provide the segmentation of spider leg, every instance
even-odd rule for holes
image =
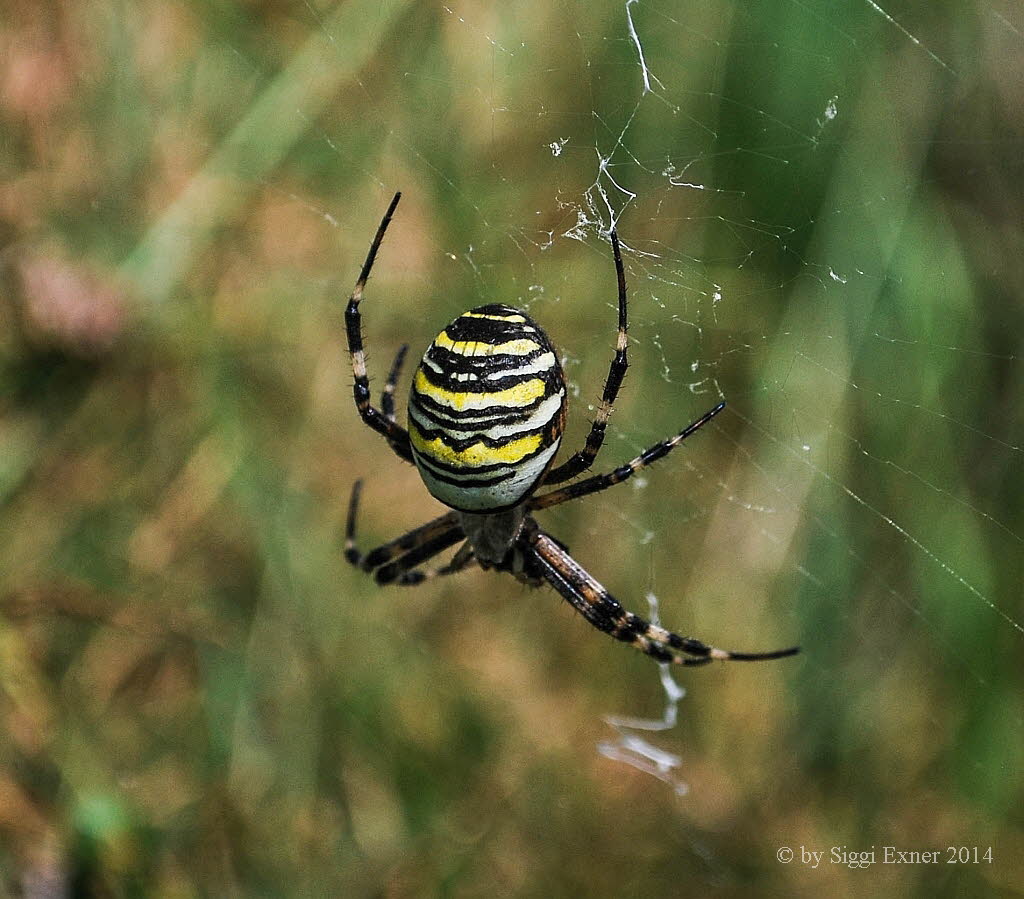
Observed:
[[[460,528],[454,527],[447,532],[429,541],[391,562],[377,568],[374,572],[374,578],[378,585],[398,584],[404,586],[415,586],[433,577],[455,573],[465,568],[473,558],[471,551],[468,558],[460,550],[449,564],[426,571],[412,570],[465,538]]]
[[[408,585],[422,582],[426,576],[424,572],[412,573],[411,569],[433,557],[466,537],[458,522],[456,513],[452,512],[431,521],[391,541],[364,553],[356,547],[356,520],[362,483],[358,480],[353,486],[346,524],[345,559],[365,572],[373,572],[379,585],[395,582]],[[458,561],[461,569],[469,562],[460,551],[446,569]],[[442,570],[438,573],[452,573],[460,568],[455,568],[450,572]]]
[[[445,565],[426,570],[412,570],[404,571],[393,583],[403,586],[412,586],[422,583],[427,580],[460,572],[477,560],[470,542],[465,541],[450,561]]]
[[[603,443],[612,408],[628,368],[627,349],[627,294],[624,268],[617,234],[613,227],[610,234],[618,284],[618,327],[616,351],[610,366],[604,387],[601,402],[584,447],[563,463],[548,472],[544,479],[543,484],[554,484],[566,481],[586,470],[593,464]]]
[[[394,395],[397,381],[407,352],[409,348],[409,344],[402,344],[397,353],[382,391],[380,404],[383,415],[391,422],[395,422]]]
[[[630,461],[609,473],[595,476],[560,489],[530,499],[527,506],[531,511],[546,508],[601,491],[624,481],[646,466],[663,457],[724,409],[726,403],[722,402],[689,425],[676,435],[651,447]]]
[[[715,660],[755,661],[775,659],[793,655],[799,651],[798,647],[763,653],[740,653],[717,648],[690,637],[683,637],[651,623],[624,608],[605,588],[530,520],[531,527],[525,529],[521,544],[529,563],[536,567],[536,572],[547,581],[596,628],[660,661],[689,666],[703,665]]]
[[[408,432],[384,413],[372,406],[361,332],[361,320],[359,305],[377,253],[401,196],[396,193],[381,221],[347,305],[345,315],[347,338],[354,378],[353,392],[357,410],[365,423],[386,437],[390,446],[405,461],[413,462]]]

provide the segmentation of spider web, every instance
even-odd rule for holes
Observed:
[[[132,892],[228,895],[678,895],[682,884],[806,894],[811,868],[779,858],[775,849],[993,847],[992,864],[831,868],[830,895],[1017,895],[1024,841],[1024,404],[1024,15],[1008,0],[532,0],[505,3],[393,0],[152,0],[22,3],[0,28],[2,363],[0,710],[0,893]],[[629,284],[629,368],[594,472],[610,471],[725,401],[724,411],[665,458],[613,489],[538,513],[538,521],[628,608],[720,648],[754,652],[800,645],[795,659],[668,669],[598,633],[554,593],[478,569],[383,593],[341,555],[350,484],[363,478],[358,543],[367,550],[441,514],[412,466],[400,464],[354,411],[342,306],[393,191],[404,193],[365,293],[363,330],[375,397],[401,343],[414,361],[445,323],[477,304],[504,302],[528,309],[561,352],[571,394],[562,460],[583,444],[615,349],[616,281],[609,236],[617,228]],[[402,421],[411,363],[396,391]]]
[[[607,233],[618,228],[630,289],[630,371],[596,469],[619,465],[725,399],[726,412],[674,454],[617,489],[552,512],[543,524],[630,608],[646,595],[667,626],[737,651],[802,644],[796,704],[806,710],[849,706],[894,665],[911,667],[910,681],[938,693],[957,680],[961,707],[995,698],[1009,744],[1024,731],[1024,712],[1006,688],[1024,645],[1024,547],[1020,315],[999,298],[1014,296],[1014,267],[981,245],[1018,246],[989,216],[992,206],[1016,222],[1022,122],[1008,111],[976,132],[971,96],[1009,109],[1006,59],[1023,55],[1024,25],[1010,5],[978,3],[969,41],[955,12],[866,1],[842,5],[796,1],[708,5],[629,0],[615,4],[551,4],[540,18],[451,1],[400,34],[383,25],[347,99],[361,114],[359,133],[308,104],[286,113],[326,154],[353,170],[352,209],[266,177],[260,183],[301,203],[318,228],[337,230],[355,265],[392,190],[406,195],[374,277],[393,297],[366,310],[368,339],[378,379],[400,340],[427,342],[445,322],[472,305],[501,301],[521,306],[545,326],[562,353],[572,395],[566,449],[580,445],[598,401],[614,338],[614,277]],[[621,660],[620,674],[650,686],[628,711],[604,710],[615,737],[598,742],[598,753],[687,793],[678,712],[711,688],[710,678],[691,679],[687,703],[673,676],[652,674],[649,660]],[[332,14],[308,1],[304,9],[324,67],[344,57],[352,40]],[[765,664],[757,703],[782,707],[787,661]],[[394,531],[419,522],[416,509],[395,513]],[[903,714],[891,707],[885,720],[899,731]],[[732,665],[717,678],[741,677]]]
[[[731,449],[732,465],[724,471],[699,443],[631,483],[634,494],[645,494],[654,479],[690,496],[683,518],[713,520],[708,531],[740,529],[769,567],[765,575],[800,596],[772,602],[785,635],[787,604],[826,604],[842,620],[854,600],[836,586],[827,568],[839,557],[879,598],[878,617],[911,615],[915,637],[981,687],[987,678],[944,624],[922,585],[999,630],[1011,645],[1024,639],[1018,597],[1001,589],[975,565],[984,547],[1019,573],[1023,539],[1015,514],[994,495],[966,488],[962,471],[933,469],[921,446],[974,455],[1004,470],[1020,467],[1021,444],[1012,429],[989,426],[904,371],[955,372],[961,383],[985,385],[996,367],[1020,375],[1019,348],[991,352],[959,304],[971,281],[951,234],[923,235],[922,176],[940,125],[930,95],[966,89],[966,79],[940,22],[921,24],[868,0],[853,32],[823,5],[781,3],[796,36],[783,45],[741,34],[755,12],[735,8],[731,38],[720,22],[683,19],[673,5],[632,1],[605,9],[609,21],[563,19],[566,52],[556,62],[514,25],[496,24],[457,5],[446,6],[445,33],[459,51],[487,58],[488,74],[452,86],[495,131],[543,135],[521,160],[493,158],[487,175],[514,190],[525,176],[547,184],[546,205],[535,213],[552,227],[537,227],[475,200],[430,162],[436,147],[405,131],[384,127],[422,176],[434,180],[471,219],[472,242],[445,249],[480,298],[517,301],[540,320],[581,315],[611,325],[606,234],[614,224],[622,237],[631,285],[631,356],[650,376],[626,387],[641,397],[613,418],[602,464],[626,459],[666,434],[666,428],[646,422],[644,407],[672,405],[679,426],[723,397],[731,408],[718,436]],[[814,73],[818,106],[795,112],[725,79],[719,66],[737,40],[750,40],[757,70],[792,69],[780,82]],[[575,398],[593,412],[610,328],[588,328],[585,336],[559,334]],[[500,97],[521,66],[543,80],[568,67],[589,89],[591,108]],[[679,539],[643,498],[601,498],[596,516],[623,522],[625,536],[660,545]],[[996,6],[981,6],[983,26],[1012,47],[1021,33]],[[770,219],[751,215],[751,194],[781,181],[784,200]],[[920,574],[909,580],[896,570],[872,571],[878,539]],[[585,291],[576,286],[581,262],[561,274],[549,259],[601,255]],[[913,258],[916,236],[946,245],[948,257]],[[596,56],[608,41],[620,43],[617,66],[601,68]],[[927,518],[939,510],[951,529],[970,529],[950,541]],[[855,650],[884,665],[885,654],[864,637]],[[894,61],[888,71],[872,68],[877,40]],[[572,521],[596,541],[609,539],[603,527]],[[911,74],[904,97],[891,82],[901,67]],[[499,260],[511,256],[526,273],[511,278]],[[900,444],[884,432],[894,429],[919,436]],[[834,186],[823,194],[808,186],[830,177]],[[844,59],[860,61],[858,84]],[[900,484],[899,498],[878,489]],[[587,311],[597,282],[598,309]],[[810,665],[825,664],[809,646]],[[741,135],[731,113],[749,127]]]
[[[562,348],[575,405],[568,445],[583,435],[582,409],[595,410],[614,318],[608,230],[617,226],[628,264],[633,366],[598,469],[624,461],[725,398],[730,408],[716,429],[611,496],[594,497],[590,513],[556,512],[551,530],[569,529],[593,543],[619,540],[650,547],[655,568],[683,576],[689,605],[665,610],[666,622],[695,620],[704,595],[729,606],[714,626],[739,650],[756,637],[763,648],[793,642],[801,618],[830,620],[855,641],[850,650],[870,666],[884,667],[891,649],[857,610],[870,605],[874,622],[899,627],[942,668],[951,668],[983,690],[993,673],[956,634],[964,619],[1018,655],[1024,640],[1019,591],[1024,539],[1018,505],[1004,502],[1005,490],[1020,492],[1020,415],[993,422],[978,415],[995,383],[1020,383],[1021,356],[1016,340],[987,341],[983,332],[1000,315],[976,306],[974,276],[954,233],[956,183],[941,181],[944,143],[961,138],[948,111],[969,90],[993,88],[982,74],[968,73],[949,21],[865,0],[858,10],[792,0],[772,5],[788,22],[785,40],[757,32],[765,4],[703,8],[630,0],[590,13],[570,4],[551,11],[544,34],[533,23],[450,2],[436,25],[459,61],[395,78],[385,65],[358,79],[370,125],[389,147],[389,162],[363,171],[384,198],[393,185],[435,192],[465,227],[423,251],[447,257],[446,281],[469,283],[462,297],[420,314],[423,340],[463,306],[499,300],[520,304],[548,326]],[[465,172],[450,173],[445,134],[372,114],[382,97],[443,89],[482,169],[472,174],[492,187],[476,195]],[[662,776],[677,758],[629,735],[627,719],[615,718],[620,740],[600,750]],[[1021,51],[1021,28],[1009,7],[981,4],[978,27],[998,53]],[[804,632],[805,666],[824,674],[834,663]],[[967,464],[1005,472],[1006,487],[970,483]],[[668,584],[650,574],[642,589],[616,578],[614,592],[669,594]],[[410,292],[437,297],[437,288],[410,270]],[[339,131],[319,124],[324,145],[341,154]],[[975,401],[951,402],[947,394],[958,383]],[[565,100],[551,87],[572,82],[580,88]],[[1002,576],[978,563],[988,557],[1001,560]],[[367,228],[346,227],[346,237],[358,244]],[[331,25],[309,4],[324,34],[333,39]],[[665,698],[672,709],[679,697],[668,679]],[[992,161],[966,138],[983,165]],[[787,90],[804,105],[786,105]]]

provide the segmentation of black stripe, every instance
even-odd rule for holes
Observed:
[[[450,430],[467,431],[473,429],[486,430],[499,425],[515,425],[525,421],[533,414],[528,411],[522,414],[513,414],[509,411],[503,411],[499,414],[495,415],[492,410],[483,410],[488,417],[482,418],[477,418],[464,413],[448,414],[443,415],[416,405],[416,410],[423,417],[439,428]]]
[[[452,436],[451,431],[445,428],[424,428],[414,421],[412,426],[427,440],[440,438],[445,445],[454,450],[461,451],[476,443],[482,443],[489,448],[496,449],[507,445],[512,441],[527,437],[538,435],[545,437],[545,432],[550,432],[550,419],[539,426],[528,430],[518,431],[503,438],[492,438],[480,433],[475,433],[467,438],[456,438]],[[549,446],[552,438],[549,436],[545,445]],[[528,455],[524,460],[530,458]]]
[[[522,367],[534,361],[546,352],[554,353],[553,349],[543,347],[524,355],[504,353],[493,353],[489,355],[466,356],[446,349],[432,343],[423,357],[444,371],[465,372],[479,375]],[[557,368],[557,356],[555,366]]]
[[[464,468],[457,477],[452,477],[447,468],[439,468],[437,463],[432,460],[426,460],[421,456],[417,455],[417,462],[435,478],[451,486],[458,487],[472,488],[493,486],[510,479],[518,472],[513,468],[495,477],[477,479],[466,477]],[[479,468],[471,471],[480,471]]]
[[[454,341],[477,342],[487,344],[498,344],[517,339],[527,339],[542,342],[542,332],[530,322],[521,323],[485,318],[461,316],[449,324],[445,329],[446,335]]]
[[[550,381],[550,368],[539,371],[507,375],[486,379],[478,377],[473,380],[459,380],[454,377],[456,373],[447,369],[439,373],[429,366],[423,365],[420,369],[425,377],[433,386],[450,391],[480,394],[492,393],[534,380]],[[490,370],[489,374],[497,374],[497,370]]]
[[[514,307],[504,304],[487,304],[472,308],[469,312],[474,314],[493,315],[500,315],[504,316],[511,315],[519,315],[525,318],[527,324],[532,324],[530,317],[523,311]]]
[[[487,474],[508,468],[510,476],[522,465],[550,448],[552,442],[542,440],[536,450],[511,463],[503,462],[468,467],[464,466],[455,466],[438,460],[431,456],[414,449],[416,460],[422,463],[427,462],[431,468],[461,476],[457,483],[464,483],[465,477],[483,473]]]
[[[429,415],[432,410],[436,410],[449,417],[458,420],[462,420],[468,417],[472,418],[472,413],[483,413],[490,414],[496,417],[498,423],[512,420],[512,416],[520,417],[525,413],[534,411],[545,400],[557,392],[560,386],[549,383],[545,386],[545,392],[530,404],[521,406],[508,406],[498,403],[492,404],[485,409],[475,410],[471,409],[463,410],[457,410],[449,406],[437,402],[414,388],[410,394],[409,402],[416,405],[419,411]]]

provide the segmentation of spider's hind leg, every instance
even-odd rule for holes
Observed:
[[[356,522],[362,482],[357,480],[353,486],[346,523],[345,558],[353,565],[367,572],[373,572],[376,581],[380,584],[416,585],[431,577],[453,573],[466,567],[474,558],[472,549],[461,548],[449,564],[432,571],[413,571],[417,567],[465,538],[456,515],[452,512],[431,521],[391,541],[366,552],[359,550],[356,544]]]
[[[522,543],[528,569],[548,582],[594,626],[618,640],[628,643],[658,661],[690,666],[703,665],[715,660],[757,661],[780,658],[796,654],[798,647],[763,653],[740,653],[714,647],[694,638],[680,636],[627,610],[595,579],[529,519]]]
[[[425,570],[419,569],[407,570],[406,561],[409,557],[404,557],[396,562],[377,570],[375,577],[378,583],[383,584],[392,583],[403,586],[414,586],[431,579],[457,573],[471,565],[476,559],[471,545],[467,540],[459,548],[448,564]],[[411,564],[417,565],[423,560],[415,559]]]

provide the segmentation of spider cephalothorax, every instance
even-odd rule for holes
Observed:
[[[630,478],[634,473],[665,455],[725,408],[722,402],[674,436],[661,442],[612,471],[537,496],[538,487],[572,480],[591,466],[602,445],[608,419],[627,368],[627,307],[625,274],[615,228],[609,232],[618,280],[618,336],[600,405],[584,447],[559,466],[551,468],[564,429],[566,396],[564,373],[549,338],[525,312],[499,303],[477,307],[456,318],[432,341],[416,371],[411,389],[407,431],[395,422],[394,390],[407,347],[400,348],[383,390],[380,409],[372,406],[362,341],[359,305],[373,263],[401,195],[396,194],[379,226],[346,309],[346,328],[354,376],[354,398],[363,421],[385,436],[397,456],[416,465],[429,491],[453,511],[365,554],[356,548],[354,528],[362,482],[354,484],[346,528],[346,559],[364,570],[374,572],[378,583],[417,584],[432,576],[451,574],[474,564],[510,573],[528,584],[549,583],[595,627],[661,661],[696,666],[715,659],[764,660],[796,654],[797,647],[766,653],[735,653],[672,633],[628,611],[570,556],[565,546],[542,531],[529,513],[600,491]],[[418,566],[458,543],[462,543],[448,564],[426,572]]]

